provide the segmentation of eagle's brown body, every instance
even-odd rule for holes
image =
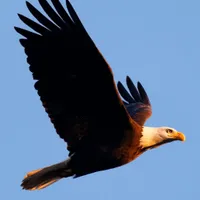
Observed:
[[[50,6],[46,0],[38,0],[49,19],[39,12],[37,9],[27,2],[27,6],[29,10],[39,23],[37,23],[22,15],[19,15],[20,19],[27,25],[37,33],[34,33],[21,28],[15,27],[16,31],[26,38],[20,39],[20,43],[24,47],[27,58],[34,80],[36,80],[35,87],[46,111],[58,134],[68,145],[69,157],[66,161],[41,169],[28,173],[22,184],[22,188],[30,190],[41,189],[64,177],[72,176],[77,177],[91,173],[120,166],[130,162],[140,155],[144,150],[140,143],[143,132],[143,126],[146,120],[150,117],[152,112],[150,102],[144,89],[140,83],[138,83],[137,89],[128,76],[127,83],[130,93],[130,95],[120,82],[116,86],[111,69],[87,33],[74,10],[68,0],[66,0],[69,15],[64,9],[58,0],[51,0],[55,9]],[[124,101],[120,98],[119,92],[124,99]]]
[[[83,176],[84,175],[95,172],[109,169],[121,166],[128,163],[132,161],[139,156],[142,152],[140,144],[140,135],[135,134],[136,130],[134,130],[134,126],[129,127],[131,128],[124,130],[123,138],[119,138],[119,142],[115,143],[111,141],[109,143],[103,142],[103,138],[99,138],[97,137],[92,139],[92,141],[87,142],[77,150],[75,154],[71,156],[72,168],[74,171],[75,177]],[[121,134],[123,130],[113,130],[117,135]],[[142,127],[138,127],[137,131],[138,130],[142,130]],[[105,129],[105,134],[110,134]],[[120,133],[117,132],[120,131]]]

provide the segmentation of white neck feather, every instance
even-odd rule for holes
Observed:
[[[140,139],[140,145],[144,148],[146,148],[159,143],[162,139],[160,136],[159,132],[159,128],[153,127],[143,127],[142,136]]]

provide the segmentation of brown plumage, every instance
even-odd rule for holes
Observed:
[[[46,111],[58,134],[68,145],[69,157],[66,161],[41,169],[33,171],[27,174],[22,183],[22,188],[30,190],[41,189],[64,177],[78,177],[95,172],[121,166],[131,161],[143,152],[140,143],[140,139],[142,135],[142,127],[147,119],[151,114],[151,108],[149,100],[145,91],[139,82],[137,89],[128,76],[127,83],[131,96],[126,90],[121,83],[118,83],[118,90],[125,99],[124,103],[120,97],[114,81],[111,69],[87,33],[74,10],[68,0],[66,2],[69,13],[68,15],[58,0],[51,0],[55,9],[50,6],[46,0],[39,0],[40,4],[50,19],[47,18],[28,2],[26,3],[29,10],[39,23],[33,21],[24,16],[19,14],[20,19],[27,25],[37,33],[35,33],[16,27],[16,31],[26,38],[20,39],[20,43],[24,47],[28,63],[34,79],[36,80],[35,87]]]

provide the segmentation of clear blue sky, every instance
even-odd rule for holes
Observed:
[[[154,0],[145,0],[141,1],[131,0],[118,1],[114,0],[71,0],[73,5],[87,30],[104,56],[112,67],[116,81],[125,81],[125,76],[129,75],[134,81],[141,81],[147,91],[153,105],[153,115],[145,125],[152,126],[171,126],[185,133],[187,139],[185,143],[175,142],[145,153],[133,162],[120,168],[94,174],[77,179],[65,179],[44,190],[32,192],[21,190],[20,185],[22,179],[26,172],[66,159],[67,153],[65,144],[57,135],[45,112],[33,87],[33,81],[26,62],[26,57],[18,41],[19,36],[13,29],[14,25],[26,27],[17,17],[18,12],[30,17],[28,10],[25,5],[25,0],[19,1],[0,1],[0,20],[1,25],[0,32],[0,90],[1,94],[0,115],[0,128],[1,138],[0,151],[1,187],[0,198],[8,200],[18,199],[23,200],[45,200],[65,199],[76,200],[82,199],[93,200],[118,200],[127,199],[180,200],[199,199],[200,195],[199,181],[200,177],[200,161],[199,150],[200,132],[199,128],[200,124],[200,25],[200,0],[170,0],[166,1]],[[37,8],[39,4],[34,0],[31,1]]]

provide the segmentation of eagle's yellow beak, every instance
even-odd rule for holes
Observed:
[[[186,140],[186,138],[184,134],[180,132],[176,132],[172,134],[174,135],[172,137],[177,140],[184,141]]]

